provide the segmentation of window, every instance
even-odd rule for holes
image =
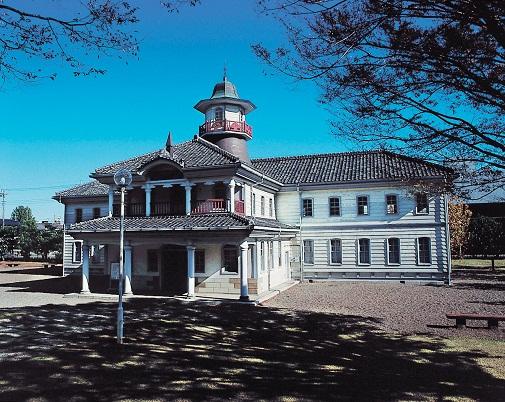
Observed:
[[[302,216],[313,216],[313,200],[308,198],[302,200]]]
[[[342,262],[342,243],[340,239],[332,239],[329,241],[330,247],[330,264],[341,264]]]
[[[92,245],[90,249],[91,257],[91,262],[95,264],[103,263],[104,261],[104,246],[102,245]]]
[[[368,207],[368,196],[358,196],[357,199],[357,207],[358,215],[368,215],[369,212]]]
[[[195,252],[195,272],[198,273],[205,273],[205,250],[203,249],[196,249]]]
[[[223,120],[224,115],[223,110],[222,108],[216,108],[215,111],[215,120]]]
[[[95,219],[100,218],[101,214],[101,209],[99,207],[95,207],[94,209],[93,207],[93,219]]]
[[[421,237],[417,239],[418,253],[418,263],[421,264],[431,264],[431,241],[429,237]]]
[[[389,214],[397,214],[398,212],[398,199],[397,195],[391,194],[390,195],[386,195],[386,213]]]
[[[252,215],[255,215],[256,213],[256,194],[253,193],[252,196]]]
[[[329,215],[332,216],[339,216],[341,215],[340,206],[340,198],[338,197],[330,197],[329,200]]]
[[[280,241],[278,241],[278,266],[281,267],[282,267],[282,242]]]
[[[81,263],[82,261],[82,242],[81,242],[78,241],[73,243],[73,255],[72,262],[75,263]]]
[[[147,253],[147,271],[150,272],[158,272],[158,251],[156,250],[148,250]]]
[[[261,196],[260,205],[261,216],[264,216],[265,214],[265,197],[263,196]]]
[[[371,259],[370,254],[370,240],[366,238],[363,238],[358,240],[358,264],[370,264]]]
[[[223,267],[226,272],[234,273],[238,273],[238,254],[237,247],[232,245],[227,245],[223,247]]]
[[[426,194],[424,193],[420,193],[416,194],[416,214],[428,214],[429,212],[428,198]]]
[[[391,265],[392,264],[400,264],[400,239],[396,238],[391,238],[387,239],[387,259],[388,257],[387,263]]]
[[[83,212],[82,208],[77,208],[75,211],[75,222],[77,223],[82,222],[83,218]]]
[[[273,199],[270,198],[269,201],[269,213],[270,217],[273,217]]]
[[[268,243],[268,266],[270,270],[273,269],[273,242],[271,241],[269,242]]]
[[[303,243],[303,262],[306,264],[314,264],[314,244],[313,240],[304,240]]]

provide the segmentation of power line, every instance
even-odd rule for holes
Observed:
[[[14,191],[28,191],[43,190],[58,189],[62,188],[78,186],[80,184],[64,184],[62,185],[43,186],[39,187],[17,187],[5,189],[5,190]]]

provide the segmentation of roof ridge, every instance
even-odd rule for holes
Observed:
[[[353,155],[375,153],[384,153],[387,151],[380,149],[376,149],[374,150],[352,151],[341,152],[325,153],[307,154],[287,156],[260,158],[251,159],[251,162],[264,161],[284,160],[291,159],[302,159],[314,157],[323,157],[341,155]]]
[[[116,165],[135,160],[152,154],[159,153],[164,148],[159,148],[159,149],[139,155],[133,157],[118,161],[99,167],[94,170],[94,174],[95,173],[99,170],[104,170],[113,166]]]
[[[234,162],[240,162],[240,159],[231,153],[223,149],[207,140],[204,139],[197,135],[195,135],[194,139],[191,141],[198,142],[199,142],[211,149],[217,152],[226,157]]]

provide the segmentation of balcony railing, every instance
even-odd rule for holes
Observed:
[[[208,121],[203,124],[199,127],[199,133],[200,135],[208,133],[217,132],[227,131],[243,133],[252,138],[252,127],[247,124],[248,123],[226,120],[214,120],[212,121]]]
[[[201,214],[222,212],[226,212],[230,210],[229,205],[229,200],[223,199],[206,199],[208,200],[193,201],[191,207],[191,214]],[[180,216],[185,215],[185,203],[157,202],[153,202],[151,205],[151,216]],[[131,217],[146,216],[146,207],[144,203],[131,203],[129,204],[125,204],[125,216]],[[242,215],[244,215],[245,211],[244,201],[236,200],[235,203],[235,213]],[[113,204],[113,216],[117,217],[120,216],[120,204]]]

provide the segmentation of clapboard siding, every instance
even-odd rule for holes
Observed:
[[[65,234],[64,241],[63,269],[64,275],[76,274],[80,274],[82,267],[82,262],[73,262],[73,257],[74,243],[79,241],[74,239],[71,235]],[[102,249],[103,257],[101,258],[101,262],[97,261],[90,257],[90,267],[90,275],[102,275],[106,272],[107,258],[107,245]]]
[[[100,209],[100,216],[108,216],[108,202],[95,202],[97,201],[87,203],[83,202],[77,203],[67,203],[65,210],[65,224],[72,224],[76,223],[76,209],[82,209],[83,213],[83,219],[84,221],[93,219],[93,209],[99,207]]]

